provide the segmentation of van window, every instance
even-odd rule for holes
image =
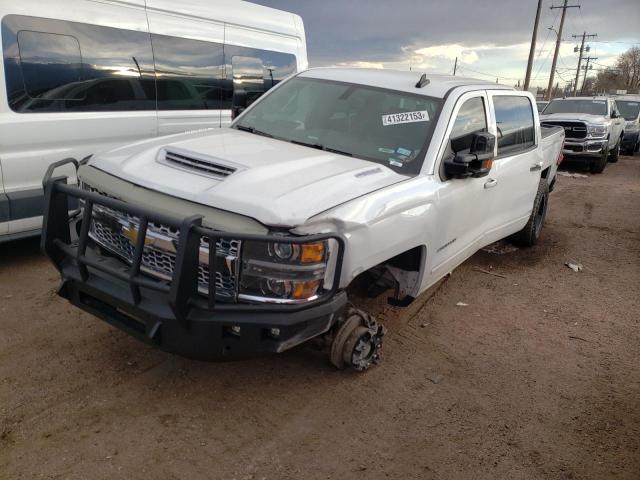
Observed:
[[[530,100],[526,97],[520,96],[504,96],[494,96],[493,101],[496,118],[498,138],[498,156],[514,155],[530,148],[535,145],[535,133],[533,112]]]
[[[247,104],[250,104],[271,88],[288,76],[296,72],[297,68],[297,60],[294,54],[290,54],[232,45],[225,45],[224,49],[225,53],[226,73],[226,87],[223,93],[224,108],[231,108],[233,92],[238,89],[246,90],[247,94]]]
[[[215,43],[153,34],[152,38],[156,67],[158,98],[158,110],[186,110],[221,109],[221,104],[224,62],[223,58],[223,45]]]
[[[149,37],[146,33],[72,22],[13,15],[8,15],[2,21],[3,52],[9,105],[16,112],[110,111],[155,110],[155,88],[150,88],[149,83],[154,81],[153,59]]]
[[[59,87],[82,80],[82,61],[80,53],[80,46],[78,40],[71,36],[22,30],[17,35],[20,59],[26,92],[31,98],[36,98],[48,92],[59,92],[56,99],[64,99],[64,92],[60,91]]]
[[[248,104],[297,70],[297,59],[293,54],[166,36],[79,23],[8,14],[2,21],[2,37],[5,78],[10,108],[19,113],[40,112],[97,111],[230,109],[234,88],[247,89]]]
[[[241,90],[247,92],[247,105],[251,104],[265,92],[265,83],[264,66],[261,59],[253,57],[248,57],[236,55],[232,57],[233,87],[234,92]]]

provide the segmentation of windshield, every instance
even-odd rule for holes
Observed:
[[[441,103],[441,99],[360,85],[307,78],[295,77],[280,86],[258,102],[235,124],[235,128],[320,149],[381,163],[403,174],[419,174],[424,155]]]
[[[580,100],[564,99],[562,100],[553,100],[548,104],[542,113],[544,114],[567,113],[578,113],[607,116],[607,100]]]
[[[633,120],[637,119],[640,113],[640,101],[616,100],[616,104],[621,115],[626,120]]]
[[[541,113],[544,109],[548,102],[536,102],[538,113]]]

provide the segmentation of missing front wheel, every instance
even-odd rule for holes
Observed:
[[[333,365],[340,369],[349,367],[360,372],[365,371],[371,366],[380,362],[383,338],[386,332],[383,326],[379,325],[372,317],[362,310],[351,307],[347,310],[344,322],[337,328],[331,347],[330,358]]]

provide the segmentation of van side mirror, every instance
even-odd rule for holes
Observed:
[[[619,115],[617,111],[616,110],[612,110],[610,117],[612,119],[619,118]]]
[[[248,98],[246,90],[242,89],[234,89],[232,100],[232,120],[238,116],[246,109],[248,102]]]
[[[494,151],[496,138],[493,134],[486,132],[481,132],[473,134],[471,141],[471,146],[468,153],[456,152],[452,158],[445,159],[444,164],[445,175],[449,178],[466,178],[470,177],[477,178],[487,176],[491,169],[494,156]]]

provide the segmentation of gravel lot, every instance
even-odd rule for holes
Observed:
[[[383,364],[364,375],[334,371],[323,353],[304,346],[279,356],[233,363],[200,363],[156,351],[70,306],[55,295],[57,273],[39,252],[36,239],[0,245],[0,479],[43,478],[78,479],[437,479],[640,479],[640,158],[624,157],[601,174],[584,178],[559,177],[540,244],[532,249],[500,253],[481,251],[406,310],[388,307],[378,300],[362,300],[389,328]],[[564,265],[572,259],[585,267],[577,274]]]

